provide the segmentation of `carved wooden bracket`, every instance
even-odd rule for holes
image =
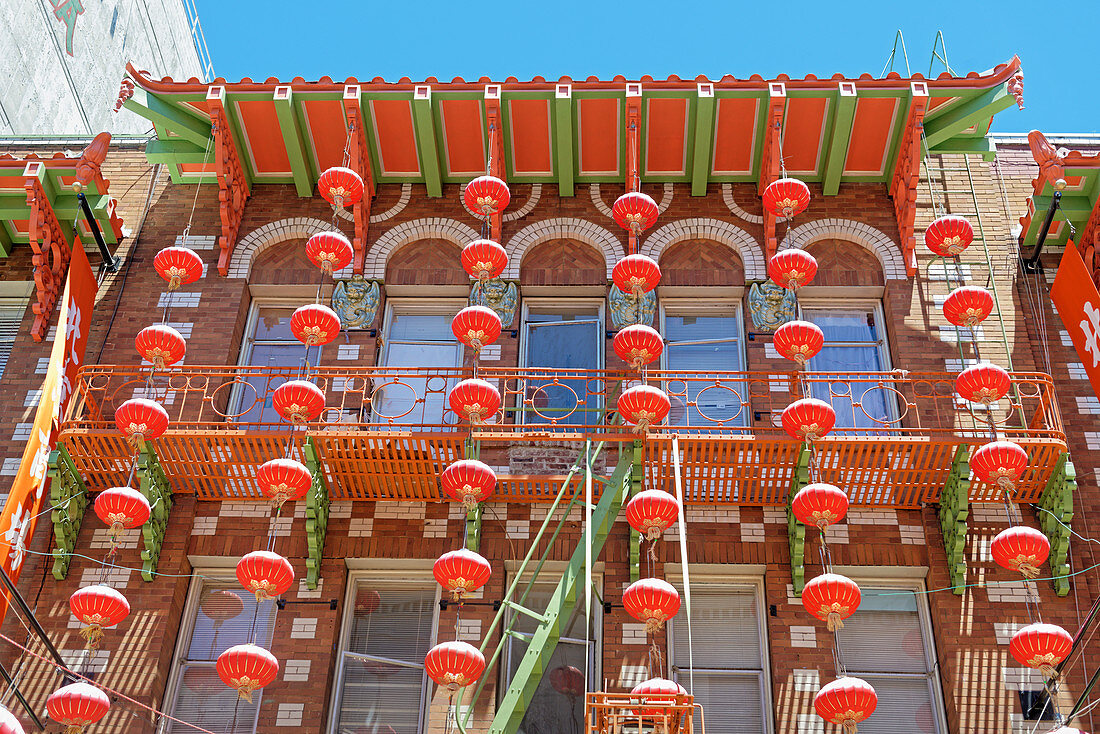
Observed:
[[[923,121],[928,102],[928,92],[926,82],[911,82],[911,102],[905,129],[898,153],[898,158],[890,185],[889,192],[893,200],[907,275],[912,276],[917,272],[915,235],[914,231],[918,188],[922,155],[922,141]]]
[[[772,81],[769,85],[769,104],[764,146],[762,153],[758,193],[762,195],[767,186],[780,177],[782,166],[781,135],[786,98],[785,83]],[[765,247],[768,260],[776,253],[778,243],[776,229],[776,216],[764,206],[763,210]]]
[[[357,85],[345,85],[343,96],[343,103],[348,123],[348,166],[359,174],[364,183],[365,191],[359,202],[351,207],[354,221],[354,235],[352,241],[354,253],[353,272],[362,275],[365,252],[365,246],[370,217],[371,203],[376,191],[373,179],[368,146],[366,141],[360,103],[362,89]]]
[[[225,86],[210,86],[207,95],[211,118],[217,180],[219,188],[219,205],[222,229],[219,239],[220,252],[218,266],[219,271],[223,276],[227,275],[232,251],[235,246],[246,202],[250,194],[249,188],[224,107]]]
[[[500,101],[501,89],[500,85],[485,85],[484,101],[488,132],[489,156],[489,174],[506,181],[503,153],[501,143],[502,134],[501,129]],[[490,239],[501,243],[502,231],[502,214],[499,212],[490,216]]]
[[[626,145],[626,192],[640,191],[640,130],[642,87],[640,83],[628,83],[626,91],[625,139]],[[628,230],[628,241],[627,254],[633,254],[637,252],[637,235],[632,230]]]
[[[41,181],[44,163],[32,160],[24,170],[24,187],[27,193],[27,203],[30,208],[29,223],[29,240],[33,253],[34,278],[36,289],[36,300],[32,308],[35,317],[31,330],[33,340],[41,342],[48,333],[50,320],[63,285],[64,277],[69,263],[71,250]]]

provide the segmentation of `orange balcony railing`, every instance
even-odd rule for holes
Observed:
[[[503,408],[484,425],[473,427],[458,420],[445,403],[450,386],[473,373],[462,369],[394,369],[378,367],[323,367],[310,369],[309,376],[326,394],[326,410],[317,422],[297,430],[280,421],[271,406],[271,394],[284,381],[301,377],[299,369],[185,366],[153,375],[137,367],[88,366],[79,374],[73,406],[61,433],[78,467],[93,486],[124,481],[131,452],[112,424],[115,406],[137,395],[158,400],[172,416],[172,429],[153,444],[175,488],[212,498],[255,498],[249,482],[257,464],[300,446],[303,432],[312,437],[324,460],[333,496],[357,499],[435,499],[438,495],[436,477],[445,465],[462,454],[466,440],[474,439],[500,463],[508,464],[507,446],[519,443],[640,439],[612,418],[615,399],[622,390],[638,381],[637,372],[480,368],[478,375],[500,387]],[[800,446],[779,428],[779,414],[793,400],[810,394],[831,403],[838,414],[837,428],[817,445],[815,465],[821,479],[847,487],[857,504],[914,507],[937,497],[958,444],[980,445],[995,435],[1019,442],[1029,451],[1032,465],[1020,488],[1020,499],[1037,498],[1065,441],[1050,376],[1040,373],[1014,373],[1011,395],[992,408],[963,402],[953,393],[954,375],[945,373],[869,372],[836,374],[736,372],[694,373],[650,370],[646,380],[665,389],[674,404],[668,420],[645,435],[645,469],[649,486],[670,485],[672,437],[678,438],[682,454],[684,490],[690,501],[748,504],[783,504]],[[500,489],[504,498],[536,501],[553,493],[555,475],[512,475],[504,471]],[[972,499],[994,499],[995,488],[974,484]]]

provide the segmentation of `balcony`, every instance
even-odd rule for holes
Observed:
[[[60,438],[91,490],[126,482],[131,450],[113,424],[114,408],[134,396],[156,398],[174,420],[167,434],[152,442],[172,489],[206,500],[261,500],[251,481],[258,464],[285,455],[300,456],[307,439],[313,442],[333,500],[438,500],[437,476],[448,463],[464,455],[468,441],[478,442],[481,458],[493,466],[508,466],[511,446],[542,446],[550,453],[587,441],[633,441],[643,437],[602,416],[624,387],[637,383],[637,373],[482,367],[477,375],[499,386],[505,407],[484,426],[467,426],[445,407],[449,386],[473,374],[467,369],[389,369],[382,367],[319,367],[308,374],[326,393],[327,409],[318,422],[296,428],[281,422],[270,407],[271,394],[278,385],[301,376],[297,369],[185,366],[160,372],[147,384],[148,371],[135,366],[88,366],[79,374],[73,408],[62,425]],[[937,501],[959,445],[977,446],[991,439],[990,419],[1001,437],[1016,441],[1029,452],[1030,467],[1018,489],[1018,501],[1037,502],[1066,443],[1050,376],[1040,373],[1014,373],[1011,396],[991,409],[966,403],[953,394],[954,375],[946,373],[885,372],[844,374],[733,372],[703,374],[650,370],[647,381],[668,391],[674,406],[668,422],[644,435],[643,459],[646,486],[672,488],[672,441],[679,441],[684,498],[693,503],[784,505],[801,447],[778,426],[780,413],[791,401],[807,394],[829,401],[838,413],[838,427],[815,447],[816,477],[845,488],[856,506],[910,508]],[[499,471],[498,499],[535,502],[552,498],[564,477],[554,473],[532,475]],[[999,489],[975,481],[971,484],[970,501],[987,502],[999,500]]]

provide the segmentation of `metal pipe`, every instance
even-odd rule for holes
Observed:
[[[106,272],[111,273],[117,272],[121,264],[121,259],[110,252],[103,238],[101,231],[83,192],[78,192],[77,197],[89,228],[96,242],[102,258],[102,266]]]
[[[46,647],[57,664],[64,670],[68,670],[69,666],[62,658],[31,609],[16,587],[5,569],[0,566],[0,579],[12,598],[28,620],[43,643]]]
[[[7,684],[9,688],[14,694],[26,712],[39,730],[45,730],[45,726],[41,721],[33,708],[24,696],[5,667],[0,663],[0,676]]]
[[[1099,665],[1089,680],[1087,685],[1082,691],[1068,714],[1066,715],[1065,720],[1067,723],[1073,720],[1077,713],[1082,707],[1100,677],[1100,667]]]
[[[1036,243],[1031,255],[1024,260],[1023,265],[1025,272],[1034,272],[1037,268],[1039,259],[1056,211],[1059,207],[1062,195],[1062,191],[1055,191],[1054,193]]]

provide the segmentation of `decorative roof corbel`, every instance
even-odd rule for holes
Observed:
[[[496,177],[506,182],[503,152],[500,106],[501,90],[501,85],[486,85],[484,89],[484,102],[487,125],[489,153],[489,175]],[[502,214],[499,212],[490,216],[490,239],[501,243],[502,229]]]
[[[227,275],[232,252],[236,242],[246,202],[250,194],[250,189],[233,136],[225,108],[226,90],[224,85],[212,85],[208,89],[206,98],[210,112],[212,131],[214,138],[214,161],[219,190],[219,206],[222,228],[219,243],[220,252],[218,266],[219,271],[223,276]]]
[[[929,99],[927,84],[922,81],[912,82],[908,116],[889,189],[894,205],[897,224],[901,241],[901,247],[907,273],[911,277],[917,273],[915,229],[915,219],[920,168],[923,155],[922,144],[923,122]]]
[[[354,236],[352,241],[354,253],[353,271],[358,274],[362,274],[364,261],[366,239],[370,218],[371,203],[376,191],[373,179],[369,151],[365,136],[361,102],[361,86],[345,85],[342,99],[348,124],[348,166],[360,176],[364,184],[364,194],[356,204],[351,207],[354,221]]]
[[[641,83],[626,83],[626,106],[624,139],[626,143],[626,192],[640,191],[640,135],[642,88]],[[627,253],[632,254],[637,252],[637,235],[629,229]]]
[[[758,186],[758,193],[762,195],[767,186],[779,178],[782,170],[782,161],[781,140],[784,110],[787,97],[785,84],[781,82],[769,82],[769,102],[767,116],[767,124],[764,134],[764,147],[762,153]],[[763,206],[764,232],[766,254],[769,259],[776,253],[778,242],[776,230],[776,217],[768,208]]]
[[[32,161],[27,163],[23,173],[28,205],[30,209],[29,222],[29,240],[33,253],[34,279],[36,290],[36,299],[32,309],[35,317],[31,330],[33,340],[41,342],[48,333],[50,320],[60,293],[69,262],[72,244],[65,236],[45,189],[46,167],[42,161]]]

